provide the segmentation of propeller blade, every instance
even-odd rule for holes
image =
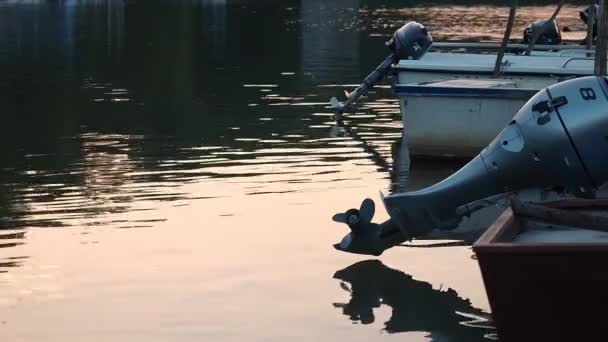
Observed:
[[[337,213],[339,214],[335,214],[332,219],[335,222],[348,224],[348,215],[345,213]]]
[[[387,211],[388,213],[388,210],[386,206],[386,202],[384,193],[381,191],[379,191],[380,196],[382,203],[384,207]]]
[[[338,109],[342,107],[342,103],[335,97],[332,97],[329,103],[331,108]]]
[[[375,213],[375,204],[373,200],[369,198],[366,198],[362,203],[360,208],[359,211],[361,220],[368,223],[372,220]]]
[[[340,287],[344,290],[350,293],[352,293],[352,291],[348,285],[344,282],[340,282]]]

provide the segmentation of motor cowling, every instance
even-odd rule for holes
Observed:
[[[561,33],[558,25],[556,19],[552,20],[539,20],[532,23],[528,25],[524,31],[523,36],[523,40],[524,44],[529,44],[532,40],[537,31],[539,35],[535,43],[541,45],[556,45],[561,43]]]
[[[422,25],[416,22],[409,22],[396,31],[388,42],[386,43],[389,48],[398,59],[420,59],[430,48],[433,41],[431,36],[427,29]]]
[[[401,228],[405,236],[414,237],[423,235],[434,229],[448,229],[454,227],[460,217],[457,213],[459,207],[496,194],[520,191],[533,188],[562,190],[578,197],[591,198],[597,189],[608,182],[608,97],[608,89],[606,77],[585,77],[557,84],[540,91],[525,104],[497,137],[474,159],[450,177],[428,188],[419,191],[388,196],[384,202],[389,214]]]

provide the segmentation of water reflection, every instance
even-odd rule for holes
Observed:
[[[18,231],[12,230],[10,231],[0,231],[0,249],[5,248],[10,248],[19,246],[24,244],[24,241],[26,237],[26,232],[17,230]],[[0,257],[0,273],[7,273],[9,268],[17,267],[21,266],[23,262],[28,257],[22,256],[13,256],[4,258]]]
[[[335,307],[341,309],[344,315],[348,316],[350,320],[367,324],[373,323],[375,319],[374,310],[383,305],[389,306],[392,311],[390,319],[384,323],[385,330],[389,333],[424,331],[428,333],[432,341],[483,341],[492,338],[494,329],[488,320],[489,314],[472,306],[470,301],[461,297],[452,289],[435,289],[429,283],[413,279],[410,275],[388,267],[378,260],[366,260],[354,264],[335,273],[333,278],[341,280],[341,287],[350,293],[351,298],[348,303],[334,303]]]
[[[300,29],[302,33],[302,60],[301,69],[304,74],[311,75],[318,82],[343,82],[347,81],[342,74],[359,68],[359,43],[357,26],[357,11],[360,6],[360,0],[342,0],[329,2],[320,0],[302,1],[300,12]],[[334,61],[341,60],[343,64],[336,68]]]
[[[406,6],[397,3],[377,8],[363,8],[359,10],[360,26],[362,30],[368,31],[370,35],[379,36],[389,36],[407,20],[416,20],[428,27],[435,39],[466,40],[500,40],[503,35],[509,11],[505,7],[492,3],[477,2],[476,6],[468,6],[457,1],[450,1],[444,4],[419,2]],[[512,38],[521,39],[523,31],[528,24],[536,20],[549,18],[555,9],[555,5],[539,6],[532,6],[539,4],[520,1],[517,11],[513,29]],[[569,28],[563,37],[567,40],[578,40],[585,36],[583,24],[578,15],[578,10],[589,3],[582,2],[582,6],[570,5],[565,5],[558,17],[560,26]],[[502,5],[509,5],[507,1]]]
[[[361,179],[351,168],[375,164],[381,176],[390,179],[389,189],[396,192],[418,186],[409,173],[409,157],[402,141],[398,102],[385,84],[375,88],[346,119],[351,132],[336,128],[324,101],[360,79],[386,53],[381,36],[411,17],[429,24],[437,38],[449,36],[450,21],[438,7],[381,7],[356,0],[325,4],[319,1],[257,2],[232,3],[218,0],[184,1],[41,1],[5,2],[0,4],[0,100],[7,115],[0,136],[0,191],[0,228],[52,227],[100,225],[120,228],[147,225],[116,218],[112,215],[154,210],[162,200],[181,206],[197,200],[208,200],[234,195],[216,191],[190,194],[182,189],[184,184],[203,182],[242,184],[247,195],[274,194],[314,191],[315,185]],[[496,8],[484,12],[455,6],[454,11],[466,19],[494,20]],[[465,19],[476,29],[461,28],[474,39],[493,30],[493,26]],[[527,8],[520,13],[526,22],[552,8]],[[577,13],[568,7],[561,12],[566,19]],[[151,219],[162,222],[162,214]]]

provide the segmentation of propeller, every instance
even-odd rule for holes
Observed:
[[[334,120],[339,121],[343,120],[342,119],[342,115],[345,109],[345,107],[344,103],[339,101],[336,97],[332,97],[330,100],[328,108],[332,110],[334,113]]]
[[[361,204],[359,209],[350,209],[343,213],[338,213],[333,216],[333,221],[348,225],[351,231],[342,239],[340,243],[333,245],[337,249],[343,251],[354,253],[379,256],[384,250],[380,237],[381,225],[371,222],[375,212],[375,204],[372,199],[366,198]]]
[[[373,200],[367,197],[361,204],[360,209],[350,209],[343,213],[339,213],[334,215],[332,219],[336,222],[341,223],[347,224],[351,230],[355,234],[362,233],[365,227],[371,224],[375,211],[375,204]]]

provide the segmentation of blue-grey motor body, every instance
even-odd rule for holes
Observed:
[[[553,189],[567,192],[579,197],[593,197],[597,189],[608,182],[608,80],[603,77],[584,77],[557,84],[542,90],[528,101],[494,140],[477,156],[453,175],[430,187],[417,191],[391,195],[384,198],[384,204],[391,219],[380,225],[379,241],[373,241],[373,254],[378,254],[381,245],[384,250],[411,238],[421,237],[436,229],[449,229],[455,227],[463,216],[469,213],[466,209],[471,203],[504,193],[510,193],[530,189]],[[338,249],[349,251],[347,245],[343,243]],[[357,241],[359,253],[364,242]],[[358,236],[351,236],[349,240],[356,240]],[[383,236],[391,238],[383,241]]]

